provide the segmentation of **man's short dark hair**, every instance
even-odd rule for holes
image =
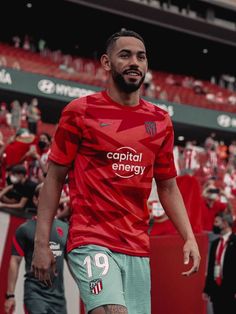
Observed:
[[[51,135],[50,134],[46,132],[42,132],[42,134],[41,132],[39,136],[44,135],[50,143],[51,141]]]
[[[234,221],[232,215],[229,213],[221,212],[217,212],[219,213],[216,213],[215,217],[220,217],[223,221],[227,222],[230,227],[232,227],[234,223]]]
[[[22,165],[17,165],[13,166],[10,170],[12,173],[17,174],[21,174],[26,175],[27,171],[25,167]]]
[[[141,35],[140,35],[134,31],[125,29],[126,28],[122,28],[120,31],[113,34],[109,37],[106,43],[106,53],[108,53],[112,48],[115,42],[121,37],[133,37],[138,39],[143,43],[145,47],[145,43],[144,40]]]

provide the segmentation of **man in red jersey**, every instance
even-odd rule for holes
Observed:
[[[55,261],[48,245],[50,230],[54,215],[57,209],[62,187],[67,173],[69,177],[69,182],[71,205],[72,210],[67,245],[69,265],[78,285],[87,312],[91,314],[119,313],[140,314],[150,314],[150,284],[148,224],[149,215],[146,203],[151,190],[152,178],[156,179],[159,198],[166,212],[184,239],[184,263],[188,264],[191,258],[193,263],[189,270],[182,274],[188,276],[198,271],[200,260],[199,251],[175,177],[176,173],[172,151],[174,138],[172,123],[167,112],[140,98],[140,88],[144,80],[148,67],[145,45],[143,39],[135,32],[123,29],[122,31],[114,34],[107,41],[106,53],[101,56],[102,67],[108,74],[108,90],[74,100],[65,107],[56,132],[49,157],[50,163],[39,203],[34,255],[32,266],[35,276],[46,283],[50,283],[52,273],[55,272]]]

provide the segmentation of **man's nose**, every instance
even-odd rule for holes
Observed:
[[[137,56],[136,55],[132,55],[130,58],[130,63],[131,65],[135,65],[137,67],[139,63],[138,60]]]

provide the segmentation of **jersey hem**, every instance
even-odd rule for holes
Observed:
[[[69,166],[72,164],[70,163],[64,163],[61,161],[62,160],[56,157],[52,154],[50,154],[48,158],[48,160],[52,161],[53,162],[62,166]]]
[[[124,250],[120,248],[115,248],[109,245],[102,244],[100,243],[91,242],[87,243],[85,242],[81,242],[83,243],[75,243],[72,245],[68,245],[67,248],[67,253],[71,252],[72,250],[77,248],[81,246],[95,245],[102,246],[114,252],[115,252],[132,256],[143,257],[150,257],[150,252],[137,252],[126,250]]]
[[[172,175],[168,177],[158,179],[157,180],[155,176],[156,183],[157,182],[159,182],[170,179],[178,177],[177,176],[176,172],[175,174]]]

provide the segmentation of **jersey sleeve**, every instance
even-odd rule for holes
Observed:
[[[174,132],[172,122],[168,114],[166,118],[167,122],[165,136],[160,149],[156,157],[154,167],[154,176],[157,182],[162,180],[166,180],[171,178],[176,177],[177,174],[174,161],[173,149],[174,143]]]
[[[13,238],[12,249],[12,255],[19,256],[24,256],[25,246],[26,248],[25,234],[23,226],[19,226],[21,227],[17,228],[16,232]]]
[[[63,111],[60,120],[54,137],[52,143],[51,151],[49,155],[49,159],[59,164],[66,166],[70,166],[74,160],[77,153],[82,136],[83,124],[84,124],[83,119],[82,109],[79,102],[78,101],[73,101],[66,106]]]

